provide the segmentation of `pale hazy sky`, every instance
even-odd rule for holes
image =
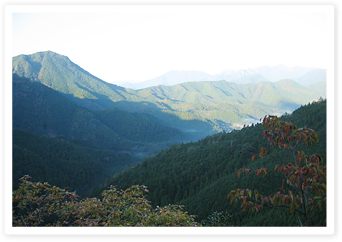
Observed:
[[[107,82],[128,81],[134,82],[151,79],[172,70],[196,70],[216,74],[228,69],[252,68],[264,65],[272,66],[282,64],[289,66],[298,66],[326,68],[328,58],[330,58],[328,48],[331,38],[328,34],[328,8],[320,6],[230,6],[146,6],[76,7],[52,8],[47,7],[41,8],[33,7],[16,9],[12,15],[12,56],[50,50],[69,57],[72,61],[92,74]]]

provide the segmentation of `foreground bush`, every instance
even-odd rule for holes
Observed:
[[[13,226],[197,226],[201,224],[194,222],[194,216],[190,215],[182,211],[182,206],[174,205],[153,208],[144,194],[148,192],[147,187],[139,185],[133,186],[125,190],[118,190],[112,186],[107,190],[102,193],[102,199],[94,198],[87,198],[77,201],[78,196],[74,193],[45,183],[28,181],[29,177],[27,175],[20,179],[22,182],[18,189],[13,192],[13,215],[12,220]]]

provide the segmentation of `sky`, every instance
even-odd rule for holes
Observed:
[[[326,8],[314,6],[216,6],[121,6],[81,8],[66,7],[62,8],[38,8],[33,6],[12,12],[12,56],[49,50],[67,56],[75,63],[92,74],[107,82],[119,84],[121,82],[138,82],[154,78],[172,70],[195,70],[214,75],[228,69],[235,70],[282,64],[289,66],[296,66],[326,68],[329,53],[328,16]]]

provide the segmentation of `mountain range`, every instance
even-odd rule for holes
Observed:
[[[136,90],[154,86],[163,85],[170,86],[185,82],[189,82],[208,81],[214,80],[212,76],[209,74],[203,72],[197,71],[178,71],[175,70],[168,72],[158,77],[145,81],[137,83],[129,83],[127,82],[120,84],[125,87],[134,89]]]
[[[320,82],[326,82],[326,70],[317,68],[295,67],[288,67],[284,65],[278,65],[276,66],[263,66],[251,69],[232,70],[228,69],[216,75],[211,75],[204,72],[196,71],[185,71],[187,70],[180,71],[174,70],[152,79],[136,83],[123,82],[119,85],[129,88],[136,89],[136,90],[154,86],[163,85],[170,86],[186,82],[216,81],[223,80],[236,83],[237,84],[242,84],[264,82],[270,81],[271,82],[275,82],[284,79],[292,79],[304,86],[308,86]]]
[[[227,71],[232,76],[238,77],[245,84],[223,81],[204,81],[208,76],[204,73],[193,72],[190,76],[188,72],[177,73],[171,72],[167,74],[176,77],[187,75],[187,79],[182,79],[183,83],[170,86],[161,85],[137,90],[122,87],[100,80],[72,62],[69,58],[50,51],[40,52],[30,55],[21,55],[13,58],[13,73],[41,83],[67,97],[70,101],[87,108],[95,110],[103,110],[115,108],[132,113],[138,113],[152,116],[164,124],[188,133],[197,134],[196,139],[222,130],[229,131],[235,128],[240,128],[245,124],[255,122],[268,113],[275,113],[279,114],[292,111],[302,105],[325,95],[310,88],[318,88],[319,78],[315,80],[316,84],[305,87],[290,79],[282,80],[275,82],[265,81],[264,77],[250,70],[233,74]],[[187,82],[202,77],[202,82]],[[310,79],[302,77],[303,81]],[[170,81],[166,77],[164,81]]]

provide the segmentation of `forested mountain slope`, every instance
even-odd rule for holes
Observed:
[[[203,137],[214,132],[212,121],[198,115],[179,110],[174,110],[160,100],[150,95],[140,95],[137,91],[130,89],[126,89],[103,81],[97,78],[70,61],[68,57],[49,51],[45,52],[40,52],[30,55],[22,55],[13,57],[13,73],[41,83],[59,92],[70,100],[84,107],[97,110],[116,108],[133,113],[139,113],[148,114],[158,119],[166,125],[181,129],[183,131],[196,129],[199,134],[194,135],[194,139],[198,139],[198,137]],[[190,132],[189,134],[195,134]]]
[[[58,92],[39,83],[13,74],[13,162],[13,184],[15,189],[22,175],[28,174],[42,181],[46,181],[58,186],[76,189],[78,194],[84,196],[95,186],[114,174],[119,173],[128,167],[141,161],[143,157],[152,155],[176,142],[187,138],[180,130],[166,126],[159,121],[149,115],[135,114],[116,109],[98,110],[90,110],[72,102]]]
[[[45,86],[40,83],[31,81],[13,74],[13,128],[51,137],[62,136],[74,139],[85,140],[89,141],[98,146],[115,151],[134,149],[144,151],[155,152],[155,150],[148,150],[152,143],[158,143],[158,145],[167,142],[173,142],[186,139],[184,134],[179,130],[164,125],[154,118],[147,115],[133,114],[116,109],[98,110],[90,110],[73,103],[56,91]]]
[[[116,108],[133,113],[140,113],[149,114],[166,125],[171,126],[193,135],[193,141],[219,131],[228,131],[241,127],[245,124],[254,122],[266,114],[290,112],[301,105],[320,97],[321,93],[316,92],[289,80],[273,83],[269,82],[256,73],[251,73],[250,77],[241,76],[247,80],[240,80],[244,83],[250,80],[256,83],[237,84],[224,81],[208,82],[204,81],[183,83],[172,86],[161,86],[135,90],[120,87],[100,80],[72,62],[69,58],[50,51],[13,57],[13,72],[19,75],[41,83],[59,92],[70,100],[87,108],[98,110]]]
[[[74,63],[67,57],[50,51],[40,52],[30,55],[20,55],[13,58],[13,72],[22,77],[28,78],[32,80],[40,82],[49,87],[64,94],[71,100],[88,108],[97,109],[112,108],[113,101],[126,100],[125,96],[129,95],[124,89],[112,84],[107,83],[92,75]]]
[[[13,128],[18,129],[37,134],[46,135],[50,137],[63,136],[71,138],[91,141],[96,145],[100,145],[105,148],[114,150],[127,149],[140,144],[135,142],[142,142],[142,143],[174,141],[184,139],[184,136],[181,131],[164,125],[159,121],[149,115],[133,114],[118,109],[96,110],[87,109],[76,104],[70,101],[55,91],[39,83],[31,81],[28,79],[19,77],[13,73]]]
[[[199,103],[205,105],[213,105],[221,103],[228,103],[232,105],[237,104],[250,104],[263,107],[265,111],[272,113],[278,110],[284,110],[288,111],[292,109],[293,104],[300,108],[301,102],[307,103],[318,97],[316,93],[291,80],[282,80],[273,83],[269,82],[264,82],[244,84],[237,84],[230,82],[223,81],[207,82],[188,82],[169,87],[165,86],[152,87],[140,91],[141,93],[145,92],[149,92],[153,95],[161,99],[166,99],[165,102],[169,100],[175,100],[192,103]]]
[[[287,150],[269,147],[273,158],[258,159],[252,166],[252,155],[259,153],[261,147],[268,147],[268,142],[262,138],[263,126],[259,124],[243,128],[242,130],[229,133],[219,133],[196,142],[184,144],[175,144],[153,157],[149,158],[127,171],[115,177],[110,183],[124,188],[134,184],[143,184],[149,187],[150,192],[148,196],[154,205],[162,206],[166,204],[182,204],[189,213],[198,215],[197,219],[200,221],[216,211],[228,211],[232,216],[231,225],[238,226],[300,226],[297,217],[280,210],[265,210],[260,213],[254,214],[243,213],[239,207],[235,208],[229,203],[227,196],[230,191],[239,188],[258,189],[261,194],[268,194],[279,189],[282,179],[274,171],[274,167],[277,161],[273,159],[288,157],[290,162],[294,157]],[[319,141],[316,145],[308,147],[304,145],[300,147],[306,154],[319,153],[325,161],[326,155],[326,100],[306,105],[293,112],[293,114],[283,116],[281,120],[290,121],[300,127],[308,126],[319,133]],[[266,167],[270,172],[264,179],[253,175],[237,177],[237,169],[251,166]],[[315,225],[323,226],[324,214],[315,218]]]
[[[37,135],[19,130],[13,129],[13,158],[12,162],[13,176],[13,189],[18,189],[19,179],[28,174],[37,181],[46,182],[63,188],[66,187],[71,191],[76,190],[77,194],[81,196],[85,196],[96,186],[105,182],[106,178],[119,173],[128,167],[142,161],[139,159],[125,153],[119,153],[104,149],[86,141],[74,140],[63,137],[50,138],[42,135]]]

